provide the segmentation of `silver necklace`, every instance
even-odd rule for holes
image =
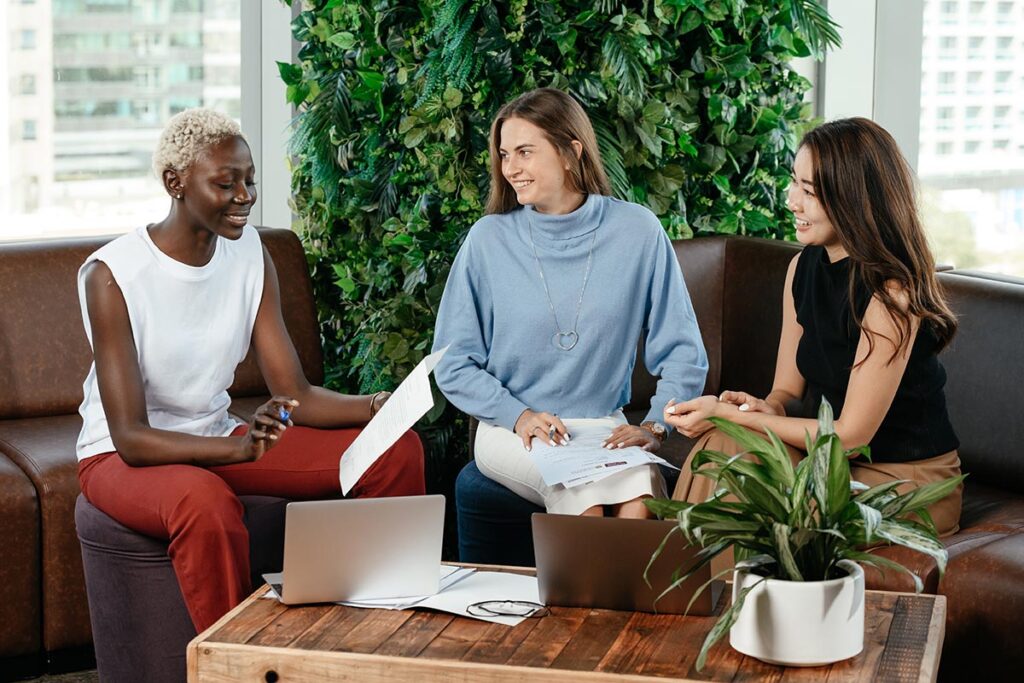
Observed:
[[[552,338],[553,344],[560,350],[569,351],[575,347],[580,339],[577,329],[584,295],[591,271],[592,259],[598,229],[595,228],[587,260],[587,264],[577,304],[575,318],[572,328],[567,331],[562,331],[555,311],[542,265],[537,250],[533,234],[533,220],[528,216],[529,233],[531,245],[541,280],[555,325],[556,331]]]

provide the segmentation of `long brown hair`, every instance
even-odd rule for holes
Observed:
[[[502,174],[500,153],[502,124],[510,118],[520,118],[538,126],[568,165],[567,180],[572,191],[587,194],[612,195],[611,187],[604,169],[592,124],[581,105],[569,94],[553,88],[540,88],[525,93],[503,106],[492,123],[490,135],[491,185],[485,213],[490,214],[506,213],[520,206],[513,189]],[[582,154],[578,157],[572,146],[573,140],[582,144]]]
[[[876,296],[897,322],[897,340],[891,340],[896,348],[890,363],[907,347],[913,317],[931,326],[941,351],[955,335],[957,322],[935,277],[935,263],[917,212],[913,172],[890,133],[871,120],[857,117],[828,122],[807,133],[800,144],[810,152],[813,162],[813,183],[824,210],[850,260],[849,300],[853,303],[856,283],[863,282],[872,296]],[[874,348],[873,332],[864,327],[862,316],[853,311],[857,325],[868,334],[869,356]],[[905,307],[894,298],[889,288],[890,283],[896,285],[907,298]]]

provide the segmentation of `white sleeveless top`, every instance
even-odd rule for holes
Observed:
[[[214,254],[209,263],[196,268],[170,258],[155,245],[145,227],[115,239],[89,256],[78,273],[78,293],[89,344],[93,343],[85,295],[84,268],[94,260],[107,264],[125,299],[143,382],[149,424],[155,428],[205,436],[226,436],[240,424],[227,414],[231,399],[227,392],[237,367],[247,353],[263,289],[264,271],[262,243],[255,229],[247,225],[238,241],[217,237]],[[84,384],[84,399],[79,411],[85,421],[76,446],[78,460],[115,450],[101,402],[94,361]]]

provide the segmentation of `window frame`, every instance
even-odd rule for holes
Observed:
[[[297,53],[290,30],[294,10],[280,3],[250,2],[243,0],[241,6],[241,125],[248,139],[257,173],[259,197],[250,214],[250,224],[291,229],[292,213],[290,208],[291,180],[287,162],[287,140],[289,124],[294,112],[286,100],[286,88],[279,76],[276,61],[291,62]]]

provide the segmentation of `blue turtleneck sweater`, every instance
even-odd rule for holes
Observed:
[[[455,406],[483,421],[511,430],[525,409],[554,413],[564,418],[605,417],[629,402],[631,377],[639,335],[645,335],[644,365],[659,379],[647,419],[663,423],[662,410],[669,399],[686,400],[698,396],[704,385],[708,364],[695,316],[673,248],[656,217],[645,207],[599,195],[590,195],[580,208],[567,215],[542,214],[529,205],[504,214],[484,216],[472,227],[454,262],[444,292],[435,329],[434,350],[451,346],[434,373],[440,389]],[[592,243],[592,267],[579,316],[577,345],[568,351],[557,348],[553,338],[557,331],[531,244],[530,223],[534,240],[562,332],[572,329]]]

